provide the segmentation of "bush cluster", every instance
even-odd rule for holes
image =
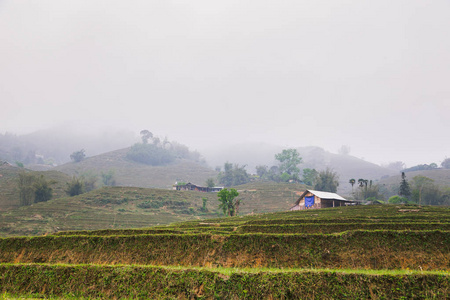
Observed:
[[[175,158],[174,154],[169,150],[159,147],[153,144],[143,144],[137,143],[131,147],[127,154],[127,158],[136,162],[150,165],[155,166],[164,165],[172,162]]]

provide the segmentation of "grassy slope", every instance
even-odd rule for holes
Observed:
[[[17,181],[20,172],[25,170],[20,168],[12,166],[4,165],[0,167],[0,174],[3,176],[0,176],[0,211],[19,207],[19,193]],[[37,172],[33,171],[31,172],[37,176],[44,175],[45,179],[56,182],[52,185],[53,191],[53,198],[59,198],[65,196],[65,192],[66,182],[70,180],[70,176],[61,172],[56,171],[52,170],[52,171],[42,171]]]
[[[125,187],[110,187],[92,191],[88,193],[73,197],[67,197],[56,199],[43,203],[38,203],[28,207],[23,207],[0,214],[0,235],[36,235],[63,230],[89,230],[98,229],[146,227],[192,219],[204,214],[198,210],[202,205],[202,199],[205,195],[199,192],[184,192],[168,190]],[[163,207],[147,208],[139,208],[138,205],[147,201],[151,202],[155,201]],[[217,196],[209,193],[208,197]],[[210,217],[216,214],[205,214]]]
[[[63,230],[87,230],[117,228],[138,228],[183,221],[197,218],[201,219],[220,215],[217,210],[218,204],[216,193],[205,193],[190,191],[179,191],[160,189],[151,189],[127,187],[107,187],[74,197],[66,197],[16,209],[0,214],[0,235],[36,235]],[[240,214],[244,215],[256,212],[264,212],[285,211],[295,202],[294,191],[302,191],[305,186],[296,184],[258,183],[251,183],[236,187],[240,192],[241,203]],[[152,208],[139,208],[138,205],[145,202],[155,202],[156,206]],[[207,198],[208,213],[201,212],[202,198]]]
[[[305,191],[307,188],[304,184],[284,183],[278,183],[268,181],[270,182],[252,182],[247,184],[234,187],[238,190],[241,201],[241,205],[239,211],[242,215],[257,213],[275,212],[280,211],[286,211],[293,206],[298,197],[298,193]]]
[[[188,160],[177,160],[171,164],[163,166],[151,166],[134,162],[126,158],[126,153],[130,149],[126,148],[87,158],[79,163],[69,163],[56,167],[55,169],[71,175],[81,175],[85,173],[95,174],[100,176],[102,172],[106,173],[110,170],[114,170],[117,185],[122,186],[131,186],[151,188],[171,188],[176,181],[190,182],[201,185],[209,178],[216,178],[218,173],[199,164]]]

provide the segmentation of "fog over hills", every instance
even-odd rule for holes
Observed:
[[[0,136],[3,142],[0,151],[0,159],[9,160],[12,164],[16,161],[26,162],[27,167],[37,170],[47,170],[52,168],[52,164],[60,165],[54,169],[73,175],[81,175],[87,172],[94,172],[99,175],[113,169],[116,173],[117,184],[126,186],[157,187],[169,188],[176,180],[191,181],[198,184],[203,184],[207,178],[215,178],[218,174],[213,170],[217,167],[222,167],[225,162],[246,166],[247,172],[255,174],[257,165],[276,166],[279,162],[275,159],[275,155],[287,147],[263,142],[230,144],[226,146],[219,145],[207,147],[201,153],[199,159],[206,162],[206,165],[187,160],[181,160],[167,166],[155,167],[139,164],[125,159],[126,154],[132,144],[141,142],[140,137],[132,132],[111,130],[97,134],[65,130],[50,129],[52,130],[42,130],[32,134],[21,136],[6,136]],[[350,193],[351,187],[348,183],[350,178],[372,180],[376,182],[383,177],[398,174],[398,171],[394,171],[351,155],[351,153],[343,154],[332,153],[320,147],[314,146],[296,147],[302,158],[302,162],[299,166],[301,170],[307,168],[315,169],[319,171],[329,168],[335,171],[339,176],[340,185],[338,191],[345,194]],[[85,149],[87,158],[82,162],[75,164],[70,161],[70,154],[81,149]],[[34,156],[34,160],[30,160],[30,155]]]
[[[262,142],[287,148],[317,146],[333,153],[343,145],[351,146],[351,155],[379,164],[402,160],[408,167],[423,163],[440,163],[449,153],[450,141],[447,137],[450,126],[450,38],[449,0],[436,0],[428,3],[420,0],[378,1],[345,0],[303,1],[288,0],[212,1],[203,0],[158,2],[137,0],[130,4],[120,1],[91,1],[43,0],[34,2],[5,0],[0,2],[0,39],[2,43],[0,59],[0,133],[28,134],[54,126],[64,132],[76,127],[86,138],[93,136],[89,145],[66,139],[57,144],[58,136],[51,133],[38,138],[65,153],[52,158],[60,164],[73,151],[83,147],[89,156],[130,146],[144,128],[208,155],[206,148],[228,148],[236,144]],[[96,139],[99,132],[112,139]],[[40,147],[36,153],[51,156]]]

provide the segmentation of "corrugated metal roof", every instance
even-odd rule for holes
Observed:
[[[343,200],[350,201],[346,199],[335,193],[319,191],[311,190],[307,190],[318,197],[322,199],[328,199]]]

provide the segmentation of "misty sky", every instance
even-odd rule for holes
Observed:
[[[64,127],[70,124],[92,129],[103,127],[128,128],[137,132],[146,129],[200,150],[205,147],[251,141],[262,141],[289,147],[316,145],[334,153],[342,145],[350,146],[352,155],[377,163],[384,163],[400,160],[410,166],[421,163],[441,162],[450,152],[450,0],[363,1],[359,0],[335,1],[194,0],[186,1],[161,0],[153,1],[45,1],[0,1],[0,132],[26,133],[52,126]]]

